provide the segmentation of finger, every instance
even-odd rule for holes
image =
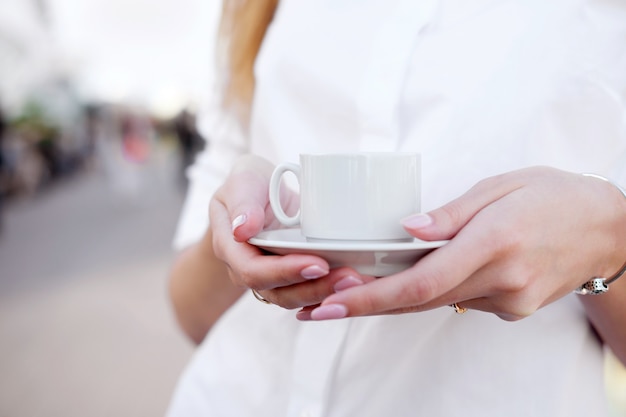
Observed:
[[[387,310],[365,313],[361,315],[388,314],[395,314],[425,311],[456,303],[462,307],[475,309],[493,313],[505,320],[511,321],[516,320],[529,316],[543,306],[564,295],[563,292],[556,292],[546,300],[544,292],[546,285],[536,286],[529,285],[537,274],[532,268],[526,268],[522,263],[509,263],[505,261],[491,261],[445,293],[423,304],[396,305]],[[355,309],[350,309],[351,316]]]
[[[245,242],[239,242],[233,239],[230,222],[226,208],[216,199],[210,206],[211,218],[211,228],[215,255],[225,263],[231,271],[231,278],[236,285],[260,290],[290,285],[312,279],[316,279],[327,275],[329,271],[328,262],[321,258],[313,255],[297,254],[282,256],[269,256],[258,248]]]
[[[471,222],[463,229],[449,243],[425,256],[414,266],[398,274],[387,277],[331,295],[322,302],[321,306],[312,312],[312,318],[317,320],[377,314],[399,309],[416,308],[438,298],[456,288],[491,260],[494,249],[491,241],[492,233],[489,227],[483,227],[481,221],[477,221],[475,225]],[[435,305],[429,307],[434,309]]]
[[[501,319],[507,321],[517,321],[529,316],[525,314],[518,314],[511,312],[507,309],[501,309],[499,305],[495,304],[492,299],[482,297],[484,298],[478,298],[466,300],[460,302],[456,302],[456,304],[462,312],[456,314],[464,314],[469,311],[478,311],[495,314],[497,316]],[[453,307],[451,303],[449,306]]]
[[[428,303],[417,306],[411,306],[400,308],[395,308],[378,314],[390,315],[422,312],[444,307],[454,307],[455,304],[461,311],[472,310],[476,310],[494,314],[507,321],[514,321],[519,320],[530,315],[533,311],[520,310],[515,308],[516,302],[508,303],[504,297],[493,298],[489,297],[462,298],[453,294],[458,291],[454,291]]]
[[[293,285],[275,288],[262,293],[264,297],[274,304],[278,305],[287,309],[300,308],[313,305],[317,305],[322,302],[325,298],[334,293],[375,280],[373,276],[363,276],[359,274],[351,268],[339,268],[333,270],[327,275],[319,279],[306,281]]]
[[[227,218],[219,219],[228,223],[228,229],[235,239],[240,242],[246,241],[257,234],[263,229],[265,222],[265,209],[268,201],[267,192],[267,180],[257,175],[253,172],[246,171],[237,173],[231,175],[226,183],[216,192],[215,197],[212,201],[212,204],[220,204],[228,215]]]
[[[441,240],[450,239],[454,236],[483,208],[523,186],[523,175],[504,174],[482,180],[463,195],[439,208],[427,213],[420,213],[403,219],[402,223],[407,232],[416,237],[425,240]]]
[[[254,155],[244,155],[237,159],[225,184],[216,192],[215,197],[226,209],[229,214],[231,229],[236,240],[242,242],[246,241],[261,231],[265,223],[265,210],[268,204],[268,183],[274,167],[269,161]]]
[[[230,270],[233,281],[240,286],[257,290],[265,290],[278,288],[318,279],[327,275],[329,271],[329,266],[325,260],[311,255],[292,254],[283,256],[273,255],[268,255],[250,244],[234,242],[232,247],[226,248],[225,262]]]
[[[382,313],[384,315],[394,315],[410,313],[417,313],[436,308],[452,308],[451,313],[455,313],[461,315],[469,311],[477,311],[493,313],[508,321],[515,321],[517,318],[505,313],[496,312],[490,300],[486,298],[476,298],[452,303],[430,308],[423,306],[410,307],[390,310]]]
[[[308,306],[303,308],[296,313],[296,318],[300,321],[308,321],[312,320],[311,316],[311,312],[320,305],[314,305],[312,306]]]

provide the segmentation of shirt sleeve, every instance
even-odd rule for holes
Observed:
[[[204,234],[209,224],[208,211],[209,203],[212,196],[221,185],[230,171],[233,163],[240,155],[248,152],[249,144],[243,131],[235,116],[222,110],[218,102],[210,104],[207,109],[199,114],[198,123],[198,128],[207,141],[205,148],[188,169],[186,174],[189,180],[189,186],[178,223],[173,243],[174,249],[180,250],[200,240]]]

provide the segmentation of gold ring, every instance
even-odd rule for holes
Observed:
[[[463,307],[461,307],[457,304],[459,303],[454,303],[449,306],[452,307],[453,307],[456,313],[459,314],[463,314],[468,311],[468,309]]]
[[[271,304],[271,302],[266,299],[257,292],[256,290],[252,289],[251,289],[253,296],[258,300],[266,304]]]

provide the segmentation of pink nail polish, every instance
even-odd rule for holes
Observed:
[[[300,273],[303,278],[308,279],[315,279],[320,278],[328,274],[328,270],[316,265],[312,265],[302,269]]]
[[[353,276],[348,276],[335,283],[333,287],[336,293],[337,292],[342,291],[349,288],[356,286],[361,285],[364,283],[360,278]]]
[[[419,213],[421,214],[416,214],[408,217],[402,220],[401,223],[405,228],[415,229],[425,227],[430,225],[434,222],[432,218],[429,214]]]
[[[311,311],[309,310],[301,310],[297,312],[296,315],[297,320],[304,321],[310,321],[311,319]]]
[[[323,320],[338,319],[345,318],[348,313],[347,306],[340,304],[329,304],[318,307],[311,312],[311,320]]]
[[[247,220],[247,216],[246,214],[242,214],[238,216],[232,221],[231,228],[231,230],[234,232],[237,228],[244,224]]]

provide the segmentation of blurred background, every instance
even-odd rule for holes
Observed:
[[[195,129],[196,110],[208,100],[212,82],[215,33],[221,4],[219,0],[0,0],[0,417],[157,416],[164,413],[177,378],[194,349],[177,328],[169,308],[166,291],[166,277],[172,258],[170,244],[186,186],[182,170],[211,138],[202,138]],[[614,416],[626,416],[626,372],[611,356],[606,362],[608,395]]]
[[[205,142],[195,129],[195,113],[210,93],[216,24],[221,6],[217,0],[0,0],[0,417],[73,416],[163,416],[178,377],[194,349],[178,330],[168,304],[166,278],[172,258],[171,241],[186,186],[182,171]]]

